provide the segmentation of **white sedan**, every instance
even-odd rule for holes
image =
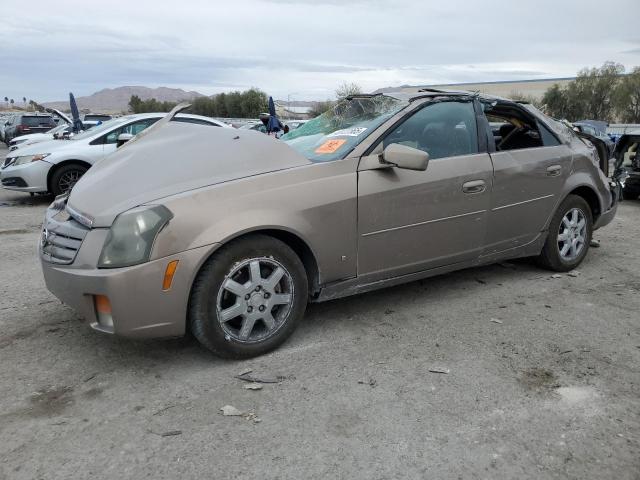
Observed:
[[[50,192],[56,195],[69,191],[86,171],[95,163],[116,150],[120,144],[130,139],[166,115],[165,113],[147,113],[123,116],[106,122],[67,140],[51,140],[21,147],[9,152],[0,170],[0,181],[3,188],[30,193],[43,193]],[[180,113],[173,121],[228,128],[233,128],[226,124],[208,117]]]

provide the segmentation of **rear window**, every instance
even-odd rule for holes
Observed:
[[[106,121],[111,119],[112,118],[110,115],[89,114],[84,116],[84,121]]]
[[[48,126],[54,126],[56,125],[52,117],[40,116],[23,116],[21,120],[21,124],[29,127]]]

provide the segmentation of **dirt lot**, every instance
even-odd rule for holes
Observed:
[[[305,322],[289,342],[270,355],[244,362],[222,361],[212,356],[191,339],[145,342],[122,340],[93,332],[45,289],[36,254],[40,222],[49,200],[1,191],[0,200],[0,479],[277,478],[281,479],[504,478],[640,479],[640,202],[624,202],[613,225],[595,234],[602,246],[591,251],[577,275],[555,278],[525,261],[468,270],[383,291],[309,307]],[[258,391],[247,390],[235,376],[247,368],[257,377],[280,379]],[[245,417],[222,416],[219,408],[229,404],[246,413]]]

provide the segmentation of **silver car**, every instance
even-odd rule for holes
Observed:
[[[422,91],[411,94],[362,95],[351,97],[278,140],[251,130],[211,129],[166,120],[93,167],[76,185],[69,196],[58,197],[48,210],[42,232],[40,255],[47,287],[64,302],[76,308],[94,329],[111,334],[141,338],[182,336],[189,329],[201,343],[220,356],[239,358],[261,354],[283,343],[302,319],[306,305],[500,260],[532,256],[550,270],[567,271],[579,265],[587,254],[593,230],[608,224],[616,213],[618,187],[600,172],[595,148],[566,127],[525,104],[463,92]]]

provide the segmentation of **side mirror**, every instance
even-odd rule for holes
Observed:
[[[385,163],[390,164],[402,169],[421,171],[425,171],[427,168],[429,160],[429,156],[427,152],[403,145],[394,143],[387,146],[384,150],[382,158]]]
[[[118,136],[117,141],[117,147],[121,146],[125,143],[130,140],[135,136],[129,133],[123,133]]]

